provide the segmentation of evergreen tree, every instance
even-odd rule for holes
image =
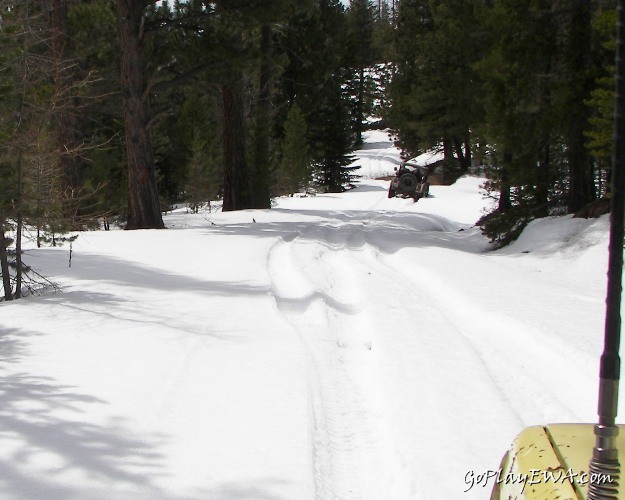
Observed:
[[[0,67],[0,182],[0,224],[2,228],[0,256],[5,299],[20,298],[29,270],[22,261],[22,235],[24,225],[29,222],[38,227],[61,228],[67,223],[64,212],[66,172],[61,169],[58,144],[55,138],[52,116],[62,108],[64,100],[71,91],[71,85],[58,85],[59,68],[64,66],[59,54],[53,49],[57,26],[52,23],[48,12],[35,0],[15,3],[0,3],[2,22],[0,38],[3,48]],[[15,236],[13,240],[6,238],[4,233],[9,227]],[[5,285],[14,282],[14,291],[10,292]],[[14,277],[8,275],[9,267],[14,269]],[[10,252],[13,256],[13,263],[8,260]],[[9,252],[9,244],[15,245]]]
[[[555,112],[551,97],[553,85],[551,81],[552,68],[555,63],[555,45],[554,18],[548,2],[537,3],[530,0],[523,2],[497,1],[485,21],[492,35],[491,50],[478,67],[485,83],[484,97],[487,128],[483,133],[496,145],[499,152],[498,158],[512,185],[525,186],[526,194],[532,195],[526,190],[541,184],[536,176],[535,166],[543,162],[541,168],[549,174],[549,139]],[[535,201],[541,204],[546,201],[542,198]]]
[[[353,147],[354,137],[351,126],[350,95],[346,85],[349,73],[345,68],[345,53],[340,49],[346,47],[346,17],[344,9],[338,0],[318,0],[314,8],[294,16],[278,38],[278,46],[287,59],[279,83],[279,99],[284,103],[297,102],[307,120],[308,138],[316,171],[316,181],[321,189],[331,191],[341,191],[353,180],[352,169],[347,167],[353,161],[349,155]],[[280,123],[284,123],[288,108],[283,108]]]
[[[362,136],[365,125],[365,120],[373,109],[373,98],[376,88],[376,82],[371,73],[371,69],[379,60],[379,55],[374,43],[375,19],[375,12],[373,4],[368,0],[352,0],[347,11],[347,22],[348,30],[347,37],[346,64],[353,76],[348,79],[347,84],[351,95],[352,105],[352,126],[355,136],[355,145],[360,146],[363,142]]]
[[[566,141],[569,178],[568,201],[567,205],[569,213],[574,213],[596,198],[592,158],[586,144],[586,134],[590,128],[590,110],[587,103],[591,95],[595,81],[595,77],[591,49],[592,34],[591,27],[591,0],[568,0],[563,10],[563,16],[567,33],[563,49],[562,82],[560,89],[561,106],[567,116],[563,133]]]
[[[471,130],[479,121],[480,114],[478,78],[472,66],[480,57],[479,29],[474,14],[476,3],[463,0],[450,0],[443,2],[432,2],[425,0],[403,0],[400,4],[395,46],[396,56],[396,70],[389,88],[390,106],[387,114],[391,127],[396,131],[399,138],[399,145],[411,155],[436,147],[443,147],[449,162],[448,169],[455,167],[456,175],[466,172],[471,163]]]
[[[119,216],[125,218],[128,205],[128,193],[127,170],[124,157],[124,143],[123,102],[120,96],[121,77],[119,71],[119,39],[116,14],[116,4],[114,0],[100,0],[89,2],[71,3],[68,12],[69,34],[73,41],[72,48],[75,70],[80,76],[91,75],[93,80],[88,87],[82,87],[73,115],[82,147],[75,150],[73,155],[82,158],[73,160],[77,163],[80,196],[78,202],[81,222],[86,218]]]
[[[312,113],[311,142],[313,149],[313,162],[315,169],[315,182],[323,191],[332,192],[343,192],[356,178],[353,173],[359,166],[349,166],[353,161],[353,157],[345,152],[352,150],[353,137],[350,131],[350,117],[347,97],[342,88],[343,80],[339,74],[327,80],[322,91],[322,99],[318,103],[316,110]]]
[[[247,158],[245,116],[245,79],[243,69],[235,63],[233,58],[226,63],[228,68],[226,77],[221,85],[222,103],[222,117],[223,121],[222,134],[224,174],[223,191],[223,210],[227,211],[253,208],[252,198],[250,190],[252,186],[247,181],[255,176],[250,171]],[[239,33],[234,32],[230,38],[229,44],[234,52],[242,50],[243,36]]]
[[[596,178],[598,194],[603,196],[609,189],[609,182],[607,182],[610,177],[614,120],[614,103],[615,45],[614,28],[616,24],[616,11],[612,2],[600,2],[608,4],[599,8],[594,12],[593,25],[593,32],[595,36],[594,48],[598,67],[596,82],[588,102],[591,114],[589,121],[590,127],[586,135],[589,150],[596,162]]]
[[[481,10],[481,19],[490,37],[486,40],[489,50],[477,67],[484,83],[483,101],[486,114],[484,125],[480,127],[482,133],[494,147],[492,157],[491,185],[500,193],[497,213],[490,216],[485,226],[487,234],[502,243],[517,236],[528,221],[535,217],[547,214],[550,197],[555,194],[549,184],[562,158],[557,158],[556,140],[553,126],[556,114],[553,99],[553,70],[557,66],[556,21],[551,2],[497,0]],[[510,227],[515,230],[509,235]]]
[[[221,185],[219,166],[215,159],[209,143],[203,137],[204,131],[197,131],[196,129],[191,145],[191,156],[188,162],[188,169],[185,188],[185,199],[188,203],[191,210],[196,214],[202,206],[207,206],[210,210],[210,203],[218,194],[220,185]]]
[[[222,98],[222,138],[224,171],[223,192],[223,210],[236,210],[244,208],[270,208],[269,184],[274,146],[272,100],[274,80],[273,24],[305,8],[308,3],[291,0],[272,0],[271,2],[251,1],[224,1],[215,3],[214,15],[205,21],[202,36],[204,49],[210,47],[209,64],[214,64],[220,69],[207,76],[210,82],[218,83]]]
[[[305,118],[299,106],[296,102],[289,111],[284,127],[284,138],[281,146],[281,160],[276,175],[276,188],[277,194],[292,194],[303,188],[307,188],[312,178],[310,149],[307,142],[307,126]]]
[[[393,42],[395,26],[394,21],[391,17],[391,8],[389,7],[388,0],[373,0],[375,25],[374,23],[373,43],[380,62],[386,63],[395,60],[394,46]]]
[[[272,0],[253,5],[248,11],[248,15],[254,19],[254,33],[258,41],[257,48],[258,54],[255,75],[256,88],[252,99],[253,129],[251,162],[253,166],[253,175],[250,179],[253,205],[256,208],[270,208],[271,173],[274,169],[275,155],[277,147],[277,139],[274,133],[275,113],[273,102],[278,67],[276,61],[276,52],[274,48],[274,26],[279,26],[287,21],[290,17],[311,7],[312,0],[299,1],[291,0]]]
[[[147,0],[117,0],[121,53],[121,76],[124,111],[126,157],[128,172],[128,217],[126,229],[164,228],[155,171],[152,144],[150,134],[150,83],[147,77],[145,51],[145,21],[146,9],[151,3]]]
[[[592,19],[607,15],[612,9],[603,2],[565,2],[496,0],[483,8],[483,22],[492,38],[488,41],[489,51],[478,67],[484,80],[485,134],[495,147],[494,163],[497,174],[493,180],[495,186],[501,193],[499,210],[485,224],[486,231],[497,239],[502,235],[507,238],[511,227],[517,235],[529,220],[552,213],[556,210],[575,212],[595,198],[598,177],[594,172],[599,159],[595,153],[601,154],[601,142],[597,127],[610,128],[601,118],[602,108],[607,112],[606,93],[600,89],[610,65],[604,48],[597,41],[611,38],[593,29]]]
[[[252,193],[252,205],[256,208],[270,208],[270,182],[272,138],[271,136],[273,116],[271,102],[273,91],[274,69],[272,49],[273,27],[267,22],[260,27],[260,56],[258,76],[258,88],[255,109],[253,147],[253,158],[255,178],[250,180],[253,184]]]

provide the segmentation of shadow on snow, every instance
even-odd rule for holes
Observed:
[[[486,239],[478,229],[471,229],[440,216],[429,214],[368,211],[325,211],[284,209],[276,208],[271,212],[294,215],[316,219],[309,221],[290,221],[224,224],[212,226],[207,230],[211,234],[226,234],[262,237],[278,237],[290,242],[296,238],[307,240],[318,240],[321,244],[356,249],[368,244],[383,253],[392,254],[404,248],[413,248],[436,247],[472,253],[482,253],[490,250]]]
[[[60,384],[51,378],[28,373],[12,373],[4,367],[0,387],[0,440],[3,452],[0,459],[0,490],[3,498],[53,499],[60,498],[90,497],[88,483],[81,489],[57,480],[58,475],[79,471],[102,481],[112,480],[151,491],[152,478],[157,474],[162,474],[161,457],[149,443],[125,428],[122,421],[101,425],[84,422],[82,415],[107,402],[79,392],[73,387]],[[20,363],[20,359],[28,355],[25,338],[41,334],[12,329],[0,329],[1,361],[3,366]],[[46,462],[39,463],[42,453]]]

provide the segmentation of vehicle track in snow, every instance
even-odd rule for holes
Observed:
[[[269,261],[272,289],[278,309],[297,334],[308,356],[310,368],[309,389],[310,393],[311,463],[316,499],[358,499],[407,498],[402,490],[408,479],[398,477],[397,453],[392,449],[385,422],[380,410],[381,388],[377,382],[378,360],[372,347],[375,336],[365,309],[364,297],[359,287],[356,272],[344,250],[349,240],[328,229],[322,241],[297,238],[282,240],[270,252]]]
[[[396,302],[372,301],[371,317],[378,321],[374,326],[382,333],[378,353],[382,364],[387,367],[383,383],[388,393],[395,393],[395,402],[389,397],[389,421],[396,432],[395,437],[407,436],[406,446],[396,445],[402,458],[416,477],[409,498],[456,498],[464,492],[461,479],[466,470],[456,469],[458,464],[471,464],[477,448],[482,448],[481,456],[493,453],[492,462],[481,465],[487,470],[494,468],[510,441],[523,427],[547,422],[580,421],[580,417],[568,405],[582,394],[594,394],[594,386],[572,377],[571,359],[558,356],[558,337],[551,337],[529,318],[525,321],[475,301],[461,286],[446,269],[444,259],[454,258],[451,251],[435,265],[412,251],[397,255],[379,251],[377,246],[365,244],[362,252],[353,252],[352,256],[363,263],[377,277],[376,290],[394,290]],[[428,484],[428,477],[440,463],[445,463],[450,479],[458,481],[455,486],[445,485],[439,490]],[[462,448],[467,432],[475,436],[475,449]],[[435,387],[448,386],[450,391],[442,396],[429,386],[433,379]],[[547,365],[554,374],[553,380],[541,378]],[[497,262],[495,257],[488,265],[515,266],[510,262]],[[420,416],[420,423],[410,422],[406,415]],[[471,271],[477,280],[482,276],[477,267]],[[476,259],[491,259],[491,256],[475,255]]]
[[[558,356],[558,341],[541,332],[530,321],[524,322],[501,311],[492,311],[477,301],[452,282],[447,275],[437,272],[436,268],[421,262],[408,261],[404,259],[394,259],[401,266],[403,278],[415,288],[427,283],[427,291],[433,302],[438,302],[448,319],[465,338],[479,357],[497,385],[507,394],[506,398],[524,426],[540,421],[549,421],[555,415],[564,421],[575,421],[580,418],[569,407],[566,401],[573,401],[582,393],[594,394],[594,378],[586,377],[590,383],[587,389],[575,384],[567,384],[566,379],[570,376],[572,359]],[[540,378],[544,366],[553,366],[552,371],[563,376],[563,383],[553,384],[558,387],[572,386],[569,395],[553,390],[549,381]],[[487,318],[478,328],[472,318],[476,317]]]
[[[272,282],[271,288],[279,311],[297,333],[308,355],[310,367],[311,434],[313,479],[317,499],[431,498],[427,483],[432,464],[456,455],[459,463],[469,463],[474,449],[453,449],[454,439],[441,443],[441,437],[448,433],[445,422],[462,408],[470,409],[462,415],[465,419],[479,422],[488,416],[521,423],[520,415],[510,415],[508,396],[475,347],[461,332],[462,326],[447,314],[445,298],[429,295],[427,282],[415,283],[387,262],[379,250],[367,243],[368,234],[365,226],[352,223],[330,226],[314,226],[279,241],[270,252],[268,268]],[[439,393],[440,382],[431,385],[433,377],[447,379],[454,395]],[[479,400],[503,402],[495,407],[482,408]],[[458,332],[443,343],[437,332]],[[500,432],[510,438],[509,429],[502,427]],[[456,479],[461,479],[463,472],[457,471]]]
[[[523,328],[514,318],[482,308],[425,263],[411,262],[381,249],[375,230],[351,217],[349,221],[311,226],[278,241],[269,254],[269,272],[278,311],[292,326],[306,350],[310,364],[311,464],[317,499],[431,498],[433,487],[426,482],[434,464],[453,456],[458,464],[470,463],[476,449],[462,448],[463,438],[454,439],[454,433],[471,432],[491,435],[488,441],[476,437],[476,446],[492,448],[492,442],[507,443],[532,415],[545,411],[568,418],[573,415],[561,398],[532,375],[531,365],[550,362],[549,353],[535,353],[540,340],[533,331],[526,338],[518,331]],[[435,240],[437,230],[446,241],[451,237],[434,217],[431,231],[415,232],[414,237]],[[528,367],[507,363],[506,348],[527,351]],[[462,492],[463,471],[449,467],[458,483],[441,487],[452,497]],[[492,317],[482,331],[477,331],[472,316]],[[458,429],[449,429],[450,414],[460,419]],[[450,393],[440,394],[440,385],[449,385]],[[500,402],[486,407],[481,401]]]
[[[432,296],[429,291],[429,281],[407,280],[405,274],[386,261],[385,256],[372,246],[364,245],[361,252],[352,252],[352,256],[376,284],[377,297],[370,297],[372,325],[379,333],[377,343],[374,347],[384,368],[380,374],[380,380],[384,387],[386,420],[393,430],[393,445],[400,459],[403,474],[409,476],[408,493],[398,498],[454,498],[463,493],[462,481],[466,472],[459,464],[470,464],[477,447],[490,447],[493,442],[512,439],[511,427],[522,423],[520,415],[510,410],[510,396],[500,384],[478,351],[462,332],[462,326],[447,314],[450,307],[448,298]],[[450,482],[444,485],[431,485],[428,480],[442,464],[449,470]],[[475,446],[465,447],[466,438],[460,436],[468,432],[476,433]],[[449,387],[449,391],[440,392],[440,386]],[[479,438],[490,433],[490,441]],[[495,402],[485,407],[483,401]],[[503,426],[499,422],[507,422],[513,425]],[[446,332],[445,338],[441,338],[440,332]]]

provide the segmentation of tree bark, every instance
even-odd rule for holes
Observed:
[[[6,221],[4,214],[0,213],[0,271],[2,275],[2,279],[4,295],[4,300],[7,301],[13,300],[12,288],[10,279],[8,257],[7,246],[8,246],[4,228]]]
[[[233,65],[229,70],[225,83],[221,87],[222,94],[223,146],[224,179],[223,206],[223,211],[231,211],[252,208],[248,179],[249,175],[246,157],[245,125],[244,118],[244,78],[243,71]],[[242,43],[242,36],[240,32],[233,36],[232,43],[234,47],[240,47]]]
[[[470,166],[471,162],[471,154],[470,150],[469,141],[467,140],[462,141],[459,137],[454,136],[453,139],[454,149],[456,153],[459,165],[460,171],[464,173],[469,171]]]
[[[22,279],[23,275],[22,256],[22,241],[23,219],[24,183],[23,177],[24,175],[24,154],[21,147],[18,152],[17,175],[18,173],[17,182],[16,213],[15,251],[16,286],[13,296],[14,300],[21,298]]]
[[[77,98],[70,95],[71,88],[76,84],[75,72],[68,56],[70,51],[70,39],[68,31],[68,0],[51,0],[50,20],[52,29],[52,46],[54,58],[54,72],[55,92],[58,97],[59,106],[56,110],[57,139],[61,172],[65,194],[65,212],[71,219],[71,224],[74,229],[81,229],[78,219],[79,214],[78,200],[81,181],[81,165],[76,151],[81,143],[76,116],[78,105]]]
[[[359,69],[358,84],[358,92],[356,104],[356,115],[355,132],[356,134],[355,145],[360,147],[363,143],[363,125],[365,117],[364,115],[365,97],[365,68],[361,66]]]
[[[261,53],[258,99],[256,109],[256,127],[254,149],[254,167],[253,176],[249,176],[253,184],[250,186],[253,208],[259,208],[264,209],[271,208],[271,203],[269,182],[270,170],[270,158],[271,110],[272,61],[271,50],[272,30],[271,25],[266,24],[261,27],[261,41],[260,45]]]
[[[144,50],[144,33],[143,28],[145,3],[141,0],[118,0],[118,7],[121,53],[121,78],[124,108],[125,135],[128,177],[128,219],[126,229],[164,228],[156,180],[152,147],[149,128],[149,91],[147,84]]]
[[[595,190],[593,178],[593,167],[590,155],[585,145],[586,141],[585,133],[589,126],[589,110],[585,102],[590,96],[592,81],[589,77],[591,29],[591,12],[589,0],[576,0],[571,4],[572,14],[569,42],[569,84],[572,90],[567,133],[569,173],[569,192],[568,209],[569,213],[574,213],[595,199]]]
[[[568,141],[569,183],[569,190],[568,209],[569,213],[574,213],[595,199],[595,190],[593,180],[593,170],[591,158],[584,144],[586,138],[584,133],[585,129],[583,124],[581,124],[575,120],[571,120]]]
[[[537,164],[536,171],[536,176],[535,213],[537,217],[544,217],[548,216],[549,208],[549,181],[551,165],[551,150],[549,142],[549,137],[546,137],[545,143],[540,152],[540,159]]]
[[[500,168],[499,185],[500,192],[497,211],[502,212],[507,212],[512,206],[511,200],[510,183],[508,173],[512,163],[512,154],[508,151],[504,151],[502,164]]]
[[[243,103],[243,95],[244,89],[242,72],[238,71],[236,75],[231,75],[230,81],[222,86],[223,112],[223,146],[224,178],[223,211],[232,211],[250,208],[249,195],[245,180],[247,171]]]

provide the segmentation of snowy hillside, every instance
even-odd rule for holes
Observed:
[[[476,486],[465,493],[467,473],[494,470],[515,434],[527,424],[595,420],[598,359],[602,341],[608,221],[565,218],[534,221],[514,245],[498,252],[488,252],[488,242],[473,225],[489,202],[481,197],[480,178],[466,177],[451,186],[431,186],[431,197],[418,201],[386,198],[387,183],[371,179],[398,164],[397,151],[388,143],[370,138],[369,146],[358,153],[370,174],[357,188],[346,193],[280,199],[275,209],[191,215],[182,210],[165,215],[167,230],[83,232],[74,244],[71,268],[68,248],[29,249],[25,261],[60,284],[62,292],[0,304],[0,329],[2,381],[0,407],[0,497],[4,499],[222,499],[286,500],[329,499],[488,499],[489,490]]]

